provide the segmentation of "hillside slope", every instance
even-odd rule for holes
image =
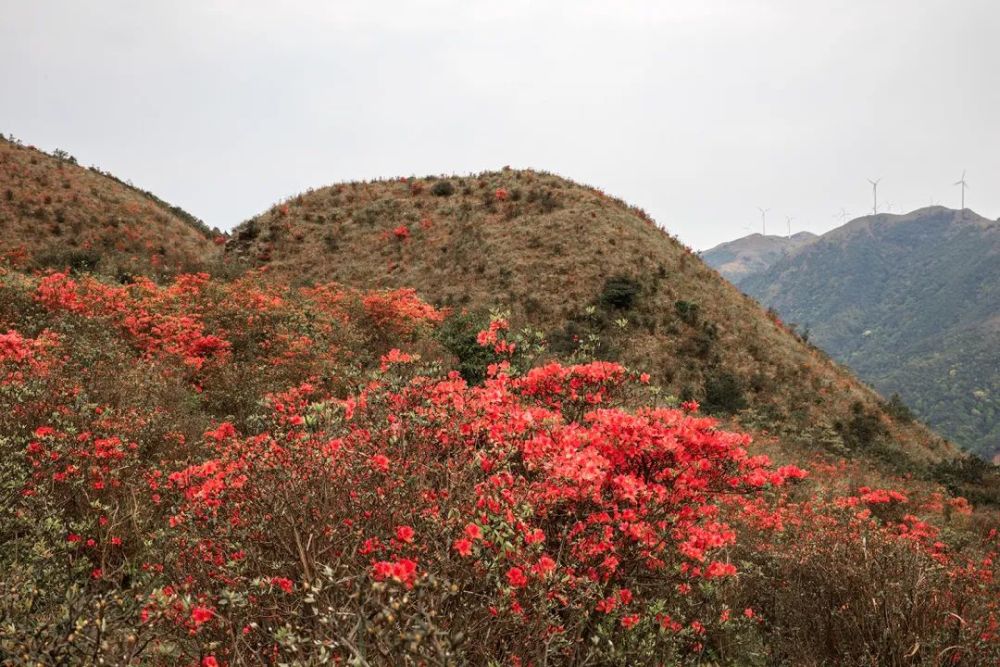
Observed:
[[[648,371],[670,395],[697,399],[713,414],[737,414],[745,426],[774,433],[812,450],[860,451],[899,465],[922,464],[953,456],[954,448],[919,425],[892,419],[881,398],[819,352],[804,343],[657,226],[644,213],[598,191],[546,173],[507,170],[468,177],[408,179],[331,186],[297,196],[236,228],[226,254],[268,267],[269,271],[303,282],[333,280],[364,287],[412,287],[434,304],[481,313],[495,306],[512,308],[514,324],[529,324],[545,332],[555,355],[568,356],[580,341],[597,343],[599,355]]]
[[[0,138],[0,254],[15,263],[31,267],[78,268],[95,269],[103,273],[140,273],[150,275],[170,274],[201,269],[221,254],[213,239],[219,235],[189,214],[106,174],[78,166],[72,157],[49,155],[34,148]]]
[[[702,259],[731,282],[738,284],[749,276],[765,271],[782,258],[817,239],[816,235],[809,232],[800,232],[789,237],[754,234],[721,244],[701,253]]]
[[[929,424],[964,446],[988,456],[1000,453],[1000,224],[970,212],[931,206],[905,215],[883,214],[861,218],[833,231],[759,275],[748,278],[740,285],[747,293],[774,308],[789,321],[808,326],[816,343],[887,395],[897,393]]]

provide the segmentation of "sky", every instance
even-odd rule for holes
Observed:
[[[767,233],[808,230],[819,233],[872,210],[871,179],[879,178],[879,212],[904,212],[934,203],[959,208],[960,192],[953,184],[967,170],[966,206],[991,219],[1000,214],[1000,4],[994,0],[809,0],[496,1],[356,2],[289,0],[97,0],[0,0],[0,131],[48,151],[60,148],[188,210],[211,226],[228,229],[298,191],[342,181],[416,175],[467,173],[509,167],[542,169],[594,186],[642,208],[688,245],[700,250],[762,229],[759,207],[767,208]]]

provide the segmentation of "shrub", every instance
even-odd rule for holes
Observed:
[[[860,401],[855,401],[851,407],[851,415],[847,422],[839,422],[835,425],[848,445],[857,448],[868,448],[875,444],[878,438],[886,432],[877,414],[869,413]]]
[[[260,231],[258,222],[252,219],[242,224],[238,229],[237,238],[242,241],[254,241],[259,235]]]
[[[73,249],[55,250],[44,253],[40,253],[33,262],[40,268],[45,268],[61,270],[68,270],[74,273],[85,273],[94,272],[100,264],[102,258],[100,253],[94,250]]]
[[[699,308],[697,304],[682,300],[677,300],[674,305],[676,312],[682,321],[689,325],[694,325],[697,323],[699,312]]]
[[[723,370],[717,370],[708,376],[705,381],[703,406],[708,413],[718,413],[733,414],[747,407],[743,384],[734,374]]]
[[[251,274],[225,284],[202,274],[181,276],[161,287],[139,276],[128,286],[59,273],[40,276],[8,271],[0,275],[0,599],[0,653],[6,662],[77,664],[748,664],[817,664],[994,663],[1000,654],[997,532],[956,531],[972,511],[965,499],[857,486],[851,471],[815,462],[826,481],[842,480],[816,494],[796,466],[773,466],[746,434],[726,431],[689,401],[679,409],[641,405],[647,379],[611,362],[533,364],[541,345],[533,336],[512,336],[503,318],[446,321],[441,339],[480,347],[485,368],[479,386],[418,357],[444,316],[408,290],[361,292],[330,284],[297,289]],[[718,386],[740,384],[718,371]]]
[[[527,195],[526,200],[529,204],[533,204],[542,214],[549,213],[562,207],[561,203],[551,190],[545,189],[531,189]]]
[[[477,342],[478,331],[485,330],[489,323],[489,315],[484,313],[460,313],[450,317],[443,323],[436,336],[446,350],[458,358],[458,370],[465,381],[472,385],[480,384],[484,380],[487,366],[496,360],[495,352]]]
[[[440,197],[447,197],[452,195],[455,191],[454,185],[449,180],[439,180],[432,186],[431,191],[432,195]]]
[[[895,420],[902,423],[908,423],[914,421],[914,416],[911,410],[903,401],[898,393],[893,393],[890,399],[885,405],[886,412]]]
[[[817,665],[823,664],[872,665],[940,664],[937,653],[951,645],[955,651],[960,644],[958,621],[953,634],[941,620],[948,615],[949,602],[935,592],[951,587],[945,571],[930,555],[879,530],[865,530],[859,535],[843,524],[835,524],[835,529],[796,531],[798,540],[782,541],[782,548],[766,552],[763,571],[756,578],[756,584],[765,588],[752,595],[754,609],[770,621],[767,640],[777,664]],[[830,614],[815,614],[805,611],[818,608],[829,609]]]
[[[635,280],[626,276],[615,276],[606,280],[600,296],[600,301],[604,306],[621,310],[627,310],[633,307],[636,297],[640,293],[641,285]]]

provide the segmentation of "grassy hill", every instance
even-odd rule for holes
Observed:
[[[809,232],[800,232],[789,237],[781,236],[765,236],[761,234],[752,234],[733,241],[721,244],[701,254],[702,259],[729,281],[738,284],[749,276],[762,272],[787,255],[812,242],[819,237]]]
[[[50,155],[31,147],[0,137],[0,254],[17,264],[36,268],[51,267],[95,270],[112,275],[123,274],[167,275],[204,268],[219,256],[219,246],[213,241],[220,235],[189,214],[108,174],[79,166],[72,157],[64,153]]]
[[[411,286],[434,305],[453,308],[473,320],[495,307],[511,308],[515,325],[530,325],[544,332],[554,355],[569,356],[581,341],[596,347],[598,355],[648,372],[670,395],[699,401],[714,415],[738,414],[741,422],[810,450],[862,453],[896,466],[923,465],[954,456],[954,448],[916,423],[894,419],[879,396],[784,327],[636,209],[597,190],[543,172],[507,170],[464,177],[407,179],[334,185],[297,196],[238,226],[226,248],[227,256],[268,267],[268,271],[304,283],[332,280],[367,288]],[[461,335],[461,321],[452,333]],[[452,339],[452,350],[463,348]]]
[[[831,232],[762,273],[740,282],[740,287],[766,305],[773,307],[787,320],[809,328],[812,340],[887,396],[897,392],[916,414],[944,435],[988,457],[1000,452],[1000,224],[972,213],[931,206],[905,215],[880,215],[861,218]]]

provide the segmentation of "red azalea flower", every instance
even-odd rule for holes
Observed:
[[[276,576],[271,578],[270,582],[272,586],[277,586],[282,589],[286,593],[291,593],[293,589],[293,583],[290,579]]]
[[[528,579],[524,574],[522,569],[517,567],[512,567],[507,571],[506,576],[507,580],[511,586],[516,588],[523,587],[528,584]]]
[[[385,473],[389,471],[389,458],[382,454],[378,454],[371,457],[370,462],[373,467],[381,472]]]
[[[472,543],[469,539],[462,538],[454,540],[453,547],[461,556],[466,557],[470,556],[472,552]]]
[[[199,626],[204,623],[209,621],[213,618],[215,614],[213,610],[207,607],[201,606],[197,606],[192,609],[191,616],[190,617],[195,626]]]
[[[467,538],[471,540],[476,540],[482,538],[482,533],[481,529],[476,523],[470,523],[465,526],[464,532]]]
[[[640,618],[640,614],[632,614],[621,617],[621,623],[622,627],[626,629],[630,629],[639,622]]]

